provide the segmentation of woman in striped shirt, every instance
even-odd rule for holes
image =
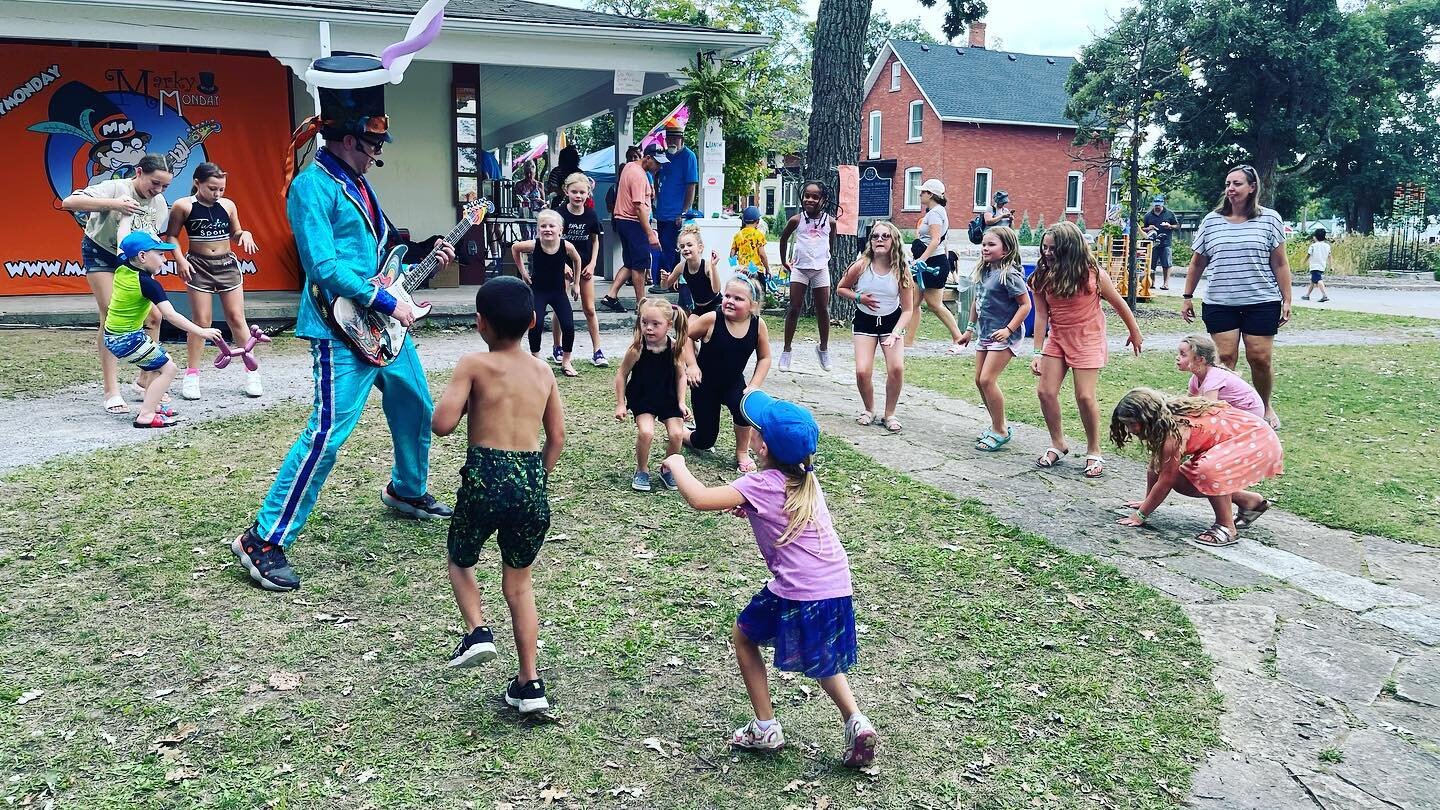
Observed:
[[[1283,222],[1277,212],[1259,205],[1260,182],[1254,167],[1241,164],[1226,174],[1225,191],[1219,205],[1202,220],[1192,243],[1194,254],[1189,266],[1183,296],[1182,315],[1187,322],[1194,320],[1193,296],[1202,273],[1208,272],[1202,317],[1224,365],[1234,370],[1242,337],[1253,384],[1264,403],[1264,419],[1275,429],[1280,423],[1271,403],[1273,340],[1279,328],[1290,319],[1292,289],[1291,274],[1284,248]]]

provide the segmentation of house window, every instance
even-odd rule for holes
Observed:
[[[765,189],[765,200],[764,211],[766,215],[774,215],[776,211],[776,188],[773,186],[767,186]]]
[[[868,157],[871,159],[879,158],[881,153],[881,139],[882,115],[880,111],[876,110],[871,112],[869,116],[868,151]]]
[[[901,84],[901,64],[897,58],[891,65],[890,74],[890,85],[889,90],[893,92],[900,90]]]
[[[1117,166],[1113,166],[1110,170],[1109,175],[1110,181],[1109,186],[1108,205],[1111,206],[1121,205],[1123,190],[1123,172],[1121,168]]]
[[[783,204],[785,208],[790,209],[798,207],[799,203],[799,193],[801,186],[799,182],[794,180],[784,181],[783,190]]]
[[[1066,213],[1077,213],[1081,211],[1083,174],[1079,172],[1070,172],[1067,176],[1066,201]]]
[[[975,211],[979,212],[988,210],[990,198],[991,179],[992,171],[987,168],[978,168],[975,173],[974,194],[973,202]]]
[[[909,121],[908,142],[920,142],[922,138],[923,112],[924,102],[920,100],[915,100],[909,106]]]
[[[906,169],[904,176],[904,209],[908,211],[916,211],[920,209],[919,187],[921,183],[922,169],[917,166]]]

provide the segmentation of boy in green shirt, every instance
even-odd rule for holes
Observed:
[[[158,342],[151,339],[142,328],[152,306],[157,307],[164,318],[182,330],[213,341],[222,337],[219,329],[199,327],[176,311],[153,273],[165,267],[164,251],[176,251],[178,245],[160,242],[154,235],[141,231],[132,231],[119,245],[122,262],[115,271],[113,295],[103,327],[105,347],[118,359],[138,366],[142,372],[137,383],[145,388],[145,397],[133,426],[137,428],[162,428],[175,424],[177,414],[171,407],[162,407],[160,402],[177,373],[177,367]]]

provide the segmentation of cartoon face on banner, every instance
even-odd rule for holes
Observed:
[[[227,194],[238,206],[243,223],[261,247],[259,255],[239,257],[247,289],[296,290],[300,273],[285,215],[282,184],[291,121],[289,72],[275,60],[266,57],[126,51],[64,46],[13,45],[0,68],[0,134],[12,147],[6,180],[14,214],[0,226],[0,295],[87,292],[79,251],[85,215],[63,211],[61,201],[77,189],[110,180],[135,178],[139,162],[148,154],[164,155],[174,175],[164,199],[170,204],[192,193],[192,173],[203,162],[217,162],[229,176]],[[173,290],[180,284],[168,274],[161,281]]]

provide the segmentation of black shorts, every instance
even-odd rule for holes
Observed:
[[[615,231],[621,242],[623,267],[630,269],[648,273],[652,265],[651,249],[643,227],[637,220],[615,219],[614,224]]]
[[[449,531],[447,546],[450,561],[463,568],[475,567],[483,542],[497,534],[503,565],[519,569],[530,567],[542,546],[551,523],[547,492],[548,477],[541,452],[501,450],[476,445],[470,448],[460,475],[461,482]]]
[[[917,274],[917,280],[923,290],[943,289],[948,281],[951,269],[948,254],[942,251],[934,254],[925,261],[930,269]],[[920,240],[916,239],[911,243],[912,258],[918,259],[927,247]]]
[[[881,316],[870,315],[856,308],[852,322],[853,334],[883,338],[887,337],[894,331],[903,312],[903,308],[898,308],[889,315]]]
[[[1202,307],[1202,317],[1208,333],[1215,334],[1239,330],[1243,335],[1260,336],[1273,336],[1277,334],[1280,325],[1281,301],[1273,301],[1233,306],[1205,303]]]
[[[1310,284],[1316,284],[1321,283],[1323,279],[1323,271],[1315,270],[1310,270]]]

